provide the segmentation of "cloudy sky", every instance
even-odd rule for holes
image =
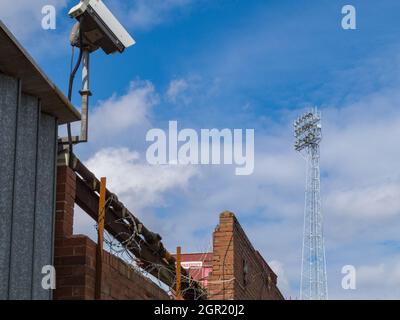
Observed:
[[[309,1],[179,0],[153,1],[137,0],[105,0],[138,43],[121,55],[106,56],[99,50],[92,57],[90,142],[77,148],[76,152],[98,176],[107,176],[110,187],[143,222],[161,234],[170,250],[179,244],[187,251],[210,250],[212,231],[218,221],[218,214],[226,209],[235,212],[251,240],[278,273],[280,286],[286,297],[297,298],[299,294],[305,174],[305,161],[293,151],[292,121],[309,106],[319,105],[323,113],[323,141],[321,145],[322,204],[324,217],[329,294],[331,299],[400,298],[400,131],[400,23],[400,4],[397,0],[363,1],[319,0]],[[149,166],[145,159],[147,131],[152,128],[167,128],[169,120],[178,120],[178,128],[230,128],[255,128],[255,172],[249,176],[235,176],[233,166]],[[71,53],[67,37],[74,22],[67,17],[68,10],[77,0],[15,0],[0,2],[0,17],[16,35],[54,82],[65,92],[69,73]],[[57,30],[41,29],[41,8],[49,3],[57,8]],[[341,29],[342,7],[350,3],[357,8],[357,31]],[[343,290],[341,268],[353,264],[357,271],[357,290]],[[78,214],[75,232],[94,233],[93,222]],[[79,95],[75,92],[74,102],[79,106]]]

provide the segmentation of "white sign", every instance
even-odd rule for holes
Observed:
[[[182,262],[181,265],[183,268],[187,269],[195,267],[196,268],[201,268],[203,266],[203,262],[201,261],[193,261],[191,262]]]

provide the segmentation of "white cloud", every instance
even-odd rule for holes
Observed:
[[[400,216],[400,182],[394,183],[388,182],[375,186],[370,186],[363,188],[358,188],[347,190],[332,191],[326,199],[325,206],[330,208],[329,211],[339,216],[353,216],[359,219],[383,219],[387,217],[393,217]]]
[[[158,103],[158,98],[155,92],[155,89],[152,83],[144,81],[134,81],[131,84],[127,93],[122,96],[113,96],[108,100],[100,102],[99,104],[90,115],[91,137],[94,143],[106,137],[111,138],[125,134],[129,134],[133,137],[138,128],[145,128],[150,126],[150,122],[149,118],[151,114],[152,107]]]
[[[380,263],[369,265],[362,265],[356,268],[356,282],[357,290],[362,291],[364,296],[366,292],[370,291],[374,298],[378,299],[382,299],[386,298],[391,299],[398,299],[398,295],[400,295],[400,261],[394,262],[392,261],[387,263]],[[377,291],[373,292],[377,288],[386,288],[386,293],[385,291],[381,296]]]
[[[342,108],[326,108],[324,115],[324,134],[322,155],[323,155],[322,163],[346,188],[353,187],[353,181],[359,184],[370,184],[377,185],[382,181],[399,179],[399,172],[397,168],[397,160],[400,153],[397,147],[400,130],[400,115],[397,107],[400,102],[400,95],[397,89],[390,89],[363,96],[361,99]]]
[[[167,92],[167,97],[170,101],[175,103],[180,95],[184,93],[187,89],[188,88],[188,84],[186,80],[184,79],[175,79],[170,82]]]
[[[169,191],[176,193],[182,193],[188,185],[190,179],[196,175],[196,168],[189,166],[168,165],[164,166],[151,166],[141,159],[138,153],[125,148],[111,148],[100,150],[89,159],[86,164],[97,177],[104,176],[108,178],[108,183],[110,190],[117,194],[120,199],[125,202],[128,207],[138,210],[151,206],[164,206],[163,194]]]
[[[187,74],[182,77],[172,79],[169,83],[164,95],[165,101],[174,105],[173,107],[177,110],[182,110],[182,107],[185,107],[185,111],[203,110],[204,106],[210,106],[210,102],[217,98],[221,88],[221,79],[218,77],[203,77],[194,73],[192,74]]]
[[[381,263],[380,264],[372,266],[362,266],[356,269],[356,274],[359,285],[378,285],[383,283],[386,279],[388,275],[387,272],[385,264]]]

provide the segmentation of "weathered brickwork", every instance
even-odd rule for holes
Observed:
[[[75,192],[75,173],[67,167],[59,167],[57,176],[56,223],[55,246],[56,287],[53,297],[55,299],[94,299],[95,295],[96,253],[96,243],[87,237],[80,235],[73,235],[73,227]],[[106,300],[113,299],[147,299],[169,299],[168,294],[151,281],[132,269],[122,260],[108,253],[103,250],[102,279],[102,299]]]
[[[261,300],[284,299],[277,286],[277,277],[259,253],[253,247],[233,213],[229,212],[225,212],[220,215],[219,224],[215,230],[213,236],[213,270],[209,278],[208,290],[209,294],[209,299],[236,300]]]

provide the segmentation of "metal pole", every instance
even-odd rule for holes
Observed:
[[[88,116],[89,102],[89,98],[92,94],[90,90],[89,82],[90,80],[89,76],[90,74],[90,54],[88,50],[84,50],[82,60],[83,64],[82,69],[82,89],[80,92],[82,99],[81,123],[81,129],[79,142],[87,142],[88,138]]]
[[[96,255],[96,272],[95,295],[95,299],[100,301],[101,297],[102,277],[102,258],[103,250],[104,232],[105,210],[106,186],[106,178],[102,176],[100,183],[100,196],[99,200],[98,221],[98,239]]]
[[[176,259],[176,300],[182,300],[181,287],[181,247],[178,246],[177,248]]]

